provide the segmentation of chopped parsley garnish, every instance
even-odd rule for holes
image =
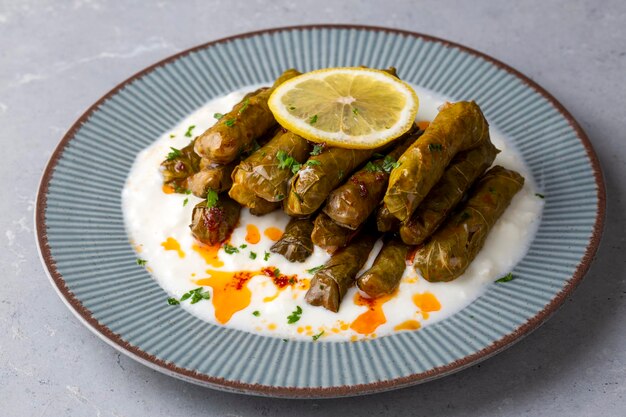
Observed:
[[[207,193],[206,202],[207,207],[210,208],[215,207],[218,201],[219,197],[217,192],[211,189],[209,189]]]
[[[282,200],[286,197],[281,193],[278,194],[274,197],[278,200]]]
[[[296,107],[294,106],[290,106],[287,108],[292,111],[296,109]]]
[[[256,260],[257,254],[254,252],[250,252],[249,257],[249,258],[254,260],[255,258]]]
[[[294,277],[290,277],[288,281],[289,284],[292,285],[296,283],[297,282],[295,278]]]
[[[512,273],[508,273],[508,274],[496,280],[496,282],[501,283],[509,282],[510,281],[514,279],[514,277]]]
[[[280,269],[278,268],[274,268],[274,271],[273,272],[276,277],[279,277],[280,275]]]
[[[249,104],[249,98],[248,98],[246,99],[245,99],[241,108],[239,109],[238,114],[242,114],[247,108]]]
[[[225,121],[225,125],[229,127],[231,127],[235,125],[235,119],[228,119]]]
[[[392,157],[388,155],[384,157],[382,168],[386,173],[390,173],[393,169],[397,168],[400,166],[400,162],[397,161]]]
[[[382,168],[370,161],[369,160],[365,167],[365,170],[369,172],[382,172]]]
[[[214,113],[213,117],[218,120],[219,120],[224,117],[224,114],[218,113]]]
[[[189,199],[187,198],[186,197],[183,201],[183,207],[185,207],[188,203]]]
[[[312,340],[315,341],[317,341],[325,332],[323,329],[321,332],[317,334],[312,336]]]
[[[228,254],[230,254],[239,253],[239,249],[227,243],[226,242],[223,246],[224,251]]]
[[[147,260],[142,259],[138,258],[136,260],[136,264],[140,266],[145,266],[147,264]]]
[[[241,249],[243,249],[247,248],[247,244],[242,244],[238,247]]]
[[[535,197],[536,196],[539,198],[544,199],[545,197],[544,195],[539,193],[535,193]]]
[[[354,115],[358,115],[359,114],[359,110],[357,108],[353,108],[352,111]]]
[[[170,134],[169,136],[170,138],[174,138],[175,136],[175,134]]]
[[[316,144],[310,153],[311,156],[316,156],[321,154],[324,148],[324,145]]]
[[[256,317],[259,317],[260,316],[260,312],[257,310],[253,312],[252,311],[252,315]]]
[[[310,274],[314,274],[318,272],[324,268],[324,265],[319,265],[319,266],[309,269],[305,270]]]
[[[318,119],[318,115],[317,114],[310,117],[309,122],[310,124],[314,124],[316,123]]]
[[[317,160],[308,160],[306,163],[306,165],[311,166],[320,166],[321,164],[321,162]]]
[[[288,324],[291,324],[295,323],[300,320],[302,313],[303,312],[300,306],[297,306],[295,311],[292,312],[291,315],[288,316],[287,319]]]
[[[270,253],[266,251],[264,253],[264,261],[268,261],[270,256]]]
[[[166,159],[168,160],[166,161],[171,161],[183,155],[181,151],[181,150],[171,147],[170,146],[171,152],[169,152]]]
[[[192,132],[195,127],[197,127],[194,125],[190,125],[192,126],[189,126],[185,134],[186,137],[192,137]]]
[[[294,174],[300,169],[300,164],[291,156],[283,150],[277,151],[276,158],[278,161],[278,169],[291,169]]]
[[[441,144],[432,144],[432,143],[428,145],[428,147],[431,152],[436,151],[442,151],[443,148]]]
[[[186,300],[191,299],[190,304],[194,304],[202,300],[209,300],[211,296],[209,292],[205,291],[203,287],[198,287],[198,288],[191,290],[186,293],[178,300],[169,297],[167,301],[169,305],[177,305]]]

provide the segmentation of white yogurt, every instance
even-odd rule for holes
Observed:
[[[277,294],[277,288],[268,276],[259,275],[246,282],[251,295],[250,305],[233,314],[224,326],[282,338],[311,340],[313,335],[323,334],[317,341],[353,340],[390,335],[399,324],[406,323],[423,327],[455,314],[482,294],[490,283],[509,272],[524,256],[539,224],[543,201],[535,196],[536,187],[518,152],[501,134],[491,127],[491,140],[501,152],[494,163],[520,172],[526,179],[525,185],[491,231],[484,247],[462,276],[450,283],[430,283],[419,276],[411,267],[407,267],[397,295],[381,305],[386,321],[370,333],[361,334],[349,327],[368,307],[355,304],[356,288],[351,288],[344,298],[337,314],[304,302],[305,289],[298,286],[285,288],[273,301],[263,301]],[[257,271],[264,267],[273,266],[280,269],[281,274],[296,275],[301,279],[312,279],[307,270],[323,264],[330,256],[318,247],[305,263],[291,263],[280,255],[272,254],[264,261],[264,256],[274,242],[264,235],[265,228],[274,227],[284,230],[289,218],[280,210],[261,217],[252,216],[246,209],[242,210],[240,221],[230,240],[232,246],[248,245],[232,255],[220,248],[218,257],[225,264],[219,268],[211,267],[192,247],[195,242],[188,228],[193,207],[201,200],[193,195],[167,194],[163,192],[159,165],[172,147],[183,148],[191,139],[184,135],[190,125],[196,125],[192,133],[196,136],[216,122],[212,115],[229,111],[252,86],[209,102],[138,154],[123,191],[123,209],[126,225],[132,244],[137,248],[138,257],[147,261],[146,266],[156,281],[173,297],[178,299],[188,291],[198,287],[197,280],[212,276],[207,270],[234,271]],[[413,85],[420,99],[417,121],[432,121],[446,99]],[[188,300],[170,308],[184,308],[207,322],[217,323],[213,288],[206,286],[213,298],[192,304]],[[421,312],[412,298],[417,294],[430,293],[440,304],[440,310],[428,313]],[[261,240],[256,245],[245,242],[247,224],[254,224],[260,230]],[[179,242],[184,258],[174,250],[166,250],[162,244],[169,238]],[[298,306],[303,310],[297,323],[288,324],[287,318]],[[366,266],[370,266],[381,246],[378,242]],[[251,252],[257,254],[256,259],[251,259]]]

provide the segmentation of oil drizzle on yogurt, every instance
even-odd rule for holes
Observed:
[[[165,242],[162,242],[161,245],[166,251],[170,250],[171,251],[176,251],[180,259],[185,257],[185,253],[181,248],[181,246],[179,242],[175,239],[171,237],[168,237]]]
[[[206,270],[210,277],[196,280],[196,284],[202,286],[209,286],[213,289],[212,302],[214,307],[216,320],[222,324],[227,323],[235,313],[248,307],[251,301],[252,294],[246,283],[260,272],[246,271],[229,272],[225,271]]]
[[[429,313],[441,310],[441,305],[439,301],[435,296],[435,295],[429,292],[425,292],[423,293],[417,293],[413,295],[413,301],[415,305],[419,308],[423,318],[425,319],[429,319]]]
[[[368,299],[357,293],[354,298],[354,302],[356,305],[368,307],[367,311],[358,316],[352,323],[350,327],[351,329],[360,334],[372,334],[380,325],[385,324],[387,320],[383,310],[383,305],[394,297],[395,294],[387,295],[373,299]]]

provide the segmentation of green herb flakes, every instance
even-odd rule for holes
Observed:
[[[147,260],[142,259],[138,258],[136,260],[136,264],[140,266],[145,266],[147,264]]]
[[[239,249],[227,243],[226,242],[223,246],[224,251],[228,254],[231,255],[237,253],[239,253]]]
[[[256,317],[259,317],[260,316],[260,312],[257,310],[253,312],[252,311],[252,315]]]
[[[316,123],[318,120],[318,116],[317,114],[310,117],[309,122],[311,125]]]
[[[211,296],[209,292],[205,291],[203,287],[198,287],[198,288],[191,290],[186,293],[178,300],[174,298],[168,298],[168,305],[177,305],[186,300],[191,299],[190,304],[195,304],[202,300],[209,300]]]
[[[192,132],[195,127],[197,127],[194,125],[190,125],[192,126],[189,126],[185,134],[186,137],[192,137]]]
[[[515,278],[514,277],[512,273],[509,273],[504,276],[496,280],[497,283],[503,283],[511,281]]]
[[[291,315],[288,316],[287,319],[288,324],[291,324],[295,323],[300,320],[302,313],[303,312],[300,306],[297,306],[295,311],[292,312]]]
[[[254,252],[250,252],[249,254],[249,258],[253,260],[257,258],[257,254]]]
[[[323,329],[321,332],[317,334],[312,336],[312,340],[315,341],[317,341],[325,332]]]
[[[207,193],[206,202],[207,207],[210,208],[215,207],[219,199],[218,193],[215,191],[211,189],[209,189]]]
[[[382,170],[386,172],[386,173],[390,173],[393,169],[400,167],[400,163],[396,161],[392,156],[386,155],[383,161]]]
[[[182,156],[183,155],[181,151],[178,149],[171,147],[170,146],[171,152],[168,153],[166,159],[168,160],[166,161],[171,161]]]
[[[324,149],[324,145],[316,144],[310,153],[311,156],[316,156],[321,154]]]
[[[319,266],[309,269],[306,270],[306,272],[310,274],[314,274],[318,272],[324,268],[324,265],[319,265]]]
[[[382,168],[370,161],[368,161],[365,167],[365,170],[369,172],[382,172]]]

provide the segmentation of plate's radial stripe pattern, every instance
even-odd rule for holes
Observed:
[[[259,33],[201,47],[151,69],[110,94],[76,125],[43,182],[38,225],[44,254],[57,284],[76,308],[99,330],[137,354],[187,379],[223,388],[290,395],[308,395],[307,391],[288,390],[313,388],[312,395],[326,395],[324,389],[339,387],[342,393],[373,391],[418,382],[465,366],[517,339],[516,331],[534,319],[539,323],[554,309],[541,313],[570,283],[585,258],[593,235],[592,252],[597,244],[599,210],[603,207],[603,190],[596,181],[589,149],[565,114],[540,91],[514,73],[473,52],[432,39],[399,32],[359,28],[325,27],[287,29]],[[199,106],[215,97],[251,84],[268,83],[289,66],[305,72],[319,67],[362,65],[378,68],[397,66],[401,78],[456,100],[476,100],[493,126],[512,140],[528,164],[546,202],[540,229],[527,255],[514,270],[515,280],[490,286],[486,294],[453,317],[420,330],[357,343],[313,343],[284,341],[210,325],[165,302],[167,296],[135,260],[136,256],[124,231],[120,193],[135,155]]]

